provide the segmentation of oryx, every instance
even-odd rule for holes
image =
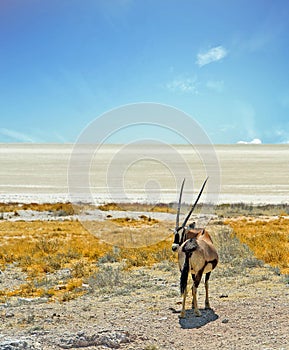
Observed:
[[[180,316],[182,319],[185,315],[185,304],[187,292],[187,283],[189,271],[192,275],[193,283],[192,291],[194,312],[196,316],[201,316],[197,302],[197,290],[203,274],[205,273],[205,291],[206,289],[205,306],[206,309],[210,308],[208,292],[208,283],[211,272],[216,266],[218,262],[218,255],[211,238],[208,232],[203,228],[195,228],[195,223],[187,226],[186,225],[190,217],[196,206],[208,179],[208,177],[204,183],[195,202],[192,206],[183,223],[180,227],[179,220],[182,196],[185,179],[183,180],[180,192],[176,220],[176,226],[174,232],[174,242],[172,246],[172,251],[178,251],[178,262],[181,273],[180,286],[182,298],[182,308]]]

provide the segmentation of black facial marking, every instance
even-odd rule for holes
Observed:
[[[173,243],[175,244],[178,244],[179,246],[180,238],[178,231],[176,234],[175,232],[174,241]]]
[[[185,230],[186,232],[185,228],[183,228],[181,236],[181,240],[180,244],[182,244],[186,239]]]

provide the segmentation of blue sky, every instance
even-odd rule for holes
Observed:
[[[257,139],[264,143],[289,143],[289,2],[285,0],[145,0],[0,0],[0,142],[74,142],[83,129],[95,118],[109,110],[129,103],[153,102],[171,105],[192,116],[206,131],[213,143],[235,143],[239,141],[250,142]],[[122,135],[119,140],[115,138],[115,143],[126,138]],[[174,142],[174,136],[167,141]]]

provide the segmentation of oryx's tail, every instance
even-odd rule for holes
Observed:
[[[198,245],[195,238],[190,238],[192,239],[187,240],[184,245],[183,244],[182,250],[185,254],[185,260],[181,273],[180,281],[180,285],[181,295],[182,293],[183,295],[186,290],[188,278],[188,276],[190,269],[190,257],[192,256],[193,252],[193,251],[197,249]]]

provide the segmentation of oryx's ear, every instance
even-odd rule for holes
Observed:
[[[195,222],[194,221],[193,223],[189,224],[188,228],[189,226],[189,229],[194,229],[195,227]]]

